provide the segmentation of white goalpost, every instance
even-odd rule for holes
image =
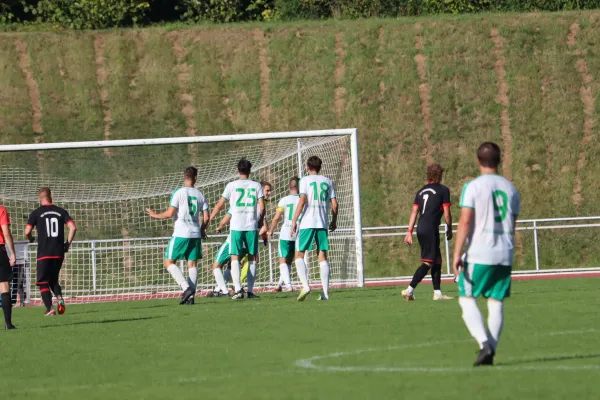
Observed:
[[[20,240],[30,212],[38,207],[37,192],[40,187],[49,186],[53,192],[54,203],[66,209],[78,225],[77,237],[66,256],[61,274],[64,296],[69,303],[79,303],[176,297],[180,290],[162,265],[165,247],[172,232],[173,220],[152,220],[145,212],[146,208],[162,211],[167,208],[172,191],[183,184],[183,168],[194,164],[199,170],[197,186],[205,195],[212,210],[226,184],[237,178],[237,161],[244,156],[253,163],[251,179],[269,182],[272,186],[271,198],[267,203],[267,220],[272,220],[279,199],[288,194],[287,186],[292,177],[306,175],[304,166],[309,156],[317,155],[323,160],[322,174],[333,179],[339,204],[338,230],[330,235],[331,284],[335,287],[363,287],[364,277],[357,135],[357,129],[330,130],[146,139],[10,145],[0,145],[0,204],[6,207],[10,215],[13,235]],[[198,290],[210,290],[214,285],[211,267],[218,249],[228,233],[216,234],[215,229],[226,208],[208,229],[209,238],[203,242],[203,259],[199,264]],[[260,247],[256,287],[272,288],[279,278],[277,234],[269,244]],[[23,245],[17,258],[25,259],[24,287],[26,303],[39,301],[39,294],[35,284],[35,271],[37,244]],[[317,256],[309,251],[309,261],[311,284],[318,284],[319,278]],[[292,277],[295,285],[299,284],[293,267]],[[185,275],[187,269],[180,263]]]

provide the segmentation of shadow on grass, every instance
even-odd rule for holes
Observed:
[[[526,364],[541,363],[561,361],[575,360],[596,359],[600,359],[600,353],[593,353],[591,354],[577,354],[569,355],[553,356],[541,357],[526,359],[510,361],[498,363],[494,365],[501,366],[508,366]]]
[[[111,319],[86,321],[83,321],[63,324],[59,323],[58,324],[41,326],[41,328],[48,328],[68,326],[81,325],[102,324],[106,324],[126,322],[135,322],[139,321],[156,319],[160,318],[164,318],[166,316],[155,316],[153,317],[141,317],[133,318]]]

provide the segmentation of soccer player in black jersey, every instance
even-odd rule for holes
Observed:
[[[11,321],[12,311],[12,306],[10,288],[10,283],[13,278],[13,272],[12,268],[16,262],[16,256],[13,239],[10,228],[10,220],[9,215],[5,207],[0,206],[0,297],[2,301],[2,305],[5,321],[5,329],[10,330],[15,328]],[[7,252],[7,247],[10,253],[10,257]]]
[[[57,315],[52,306],[52,291],[57,298],[58,305],[57,310],[60,315],[66,311],[59,280],[59,275],[65,254],[69,249],[75,235],[77,228],[67,211],[52,204],[52,196],[49,187],[43,187],[38,191],[38,196],[41,206],[30,214],[25,231],[25,235],[31,243],[35,240],[32,234],[33,227],[37,229],[38,235],[36,282],[40,289],[41,296],[46,309],[45,316]],[[64,225],[69,227],[69,232],[67,242],[64,237]]]
[[[409,301],[415,300],[413,291],[430,270],[434,291],[433,300],[447,300],[452,298],[443,294],[440,289],[441,279],[441,258],[439,228],[442,214],[448,227],[446,234],[449,241],[452,237],[452,219],[450,209],[450,192],[448,188],[440,183],[444,171],[439,164],[428,165],[426,173],[427,184],[419,190],[416,194],[410,219],[408,233],[405,239],[407,245],[411,246],[413,241],[412,232],[418,214],[417,236],[421,249],[421,266],[417,269],[408,288],[402,291],[402,296]]]

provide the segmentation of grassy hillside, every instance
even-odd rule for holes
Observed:
[[[455,215],[462,184],[477,174],[473,153],[480,141],[493,140],[502,145],[505,155],[503,171],[522,191],[524,218],[599,214],[597,199],[600,187],[599,105],[600,79],[600,11],[577,13],[444,17],[428,19],[382,20],[192,28],[184,31],[161,28],[99,32],[0,33],[0,143],[20,143],[133,138],[352,127],[359,128],[364,225],[406,224],[415,190],[423,183],[423,172],[427,161],[439,161],[447,170],[444,182],[452,189]],[[600,255],[597,232],[567,231],[541,233],[543,266],[552,267],[599,265]],[[407,251],[398,240],[367,239],[367,276],[406,274],[418,264],[418,250]],[[533,266],[530,234],[519,235],[518,267]],[[95,155],[94,169],[115,172],[114,158]],[[50,171],[61,170],[62,164],[57,158],[43,157],[38,162]],[[161,157],[153,149],[147,156]],[[25,162],[15,156],[12,162]]]

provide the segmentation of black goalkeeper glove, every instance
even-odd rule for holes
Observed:
[[[67,241],[68,242],[64,242],[64,251],[65,253],[69,251],[70,245],[71,244]]]
[[[34,236],[30,236],[29,239],[28,237],[29,243],[34,243],[36,239]]]

